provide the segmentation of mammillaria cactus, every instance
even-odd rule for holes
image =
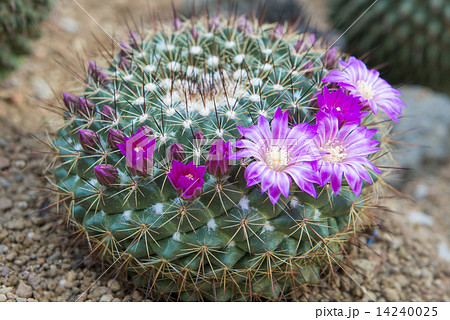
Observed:
[[[30,52],[30,39],[36,38],[40,33],[40,23],[45,20],[52,6],[52,1],[48,0],[2,0],[0,3],[0,44],[1,48],[0,53],[0,79],[5,78],[11,71],[17,67],[22,57]]]
[[[172,26],[155,27],[140,34],[130,33],[130,43],[122,42],[120,50],[104,69],[91,61],[83,95],[63,94],[65,122],[53,143],[56,152],[55,185],[57,192],[67,205],[67,219],[80,236],[86,236],[94,255],[114,265],[137,285],[147,288],[153,299],[239,301],[288,299],[301,291],[303,284],[320,280],[331,266],[342,260],[347,242],[360,225],[367,224],[370,216],[367,210],[379,195],[382,176],[376,162],[388,149],[386,135],[388,124],[379,108],[396,121],[402,105],[398,92],[381,79],[376,71],[369,70],[358,60],[341,55],[311,34],[300,34],[283,25],[259,24],[257,20],[237,17],[230,20],[216,17],[182,21],[176,18]]]
[[[345,30],[360,16],[356,24],[345,33],[350,48],[359,56],[370,52],[370,61],[372,65],[388,64],[386,68],[386,77],[397,83],[407,83],[411,82],[432,87],[436,90],[441,90],[449,92],[450,81],[448,75],[450,71],[450,57],[447,52],[450,45],[450,35],[448,31],[450,23],[450,2],[445,0],[395,0],[379,0],[375,2],[371,0],[331,0],[330,5],[330,16],[341,30]]]

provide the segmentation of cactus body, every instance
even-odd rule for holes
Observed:
[[[416,0],[379,0],[368,10],[363,14],[374,2],[369,0],[332,0],[330,4],[330,15],[339,28],[345,30],[361,15],[361,19],[345,33],[350,49],[353,49],[355,54],[360,55],[370,52],[370,61],[373,66],[388,63],[385,74],[390,81],[397,83],[415,83],[432,87],[436,90],[449,91],[450,83],[448,75],[450,71],[450,57],[447,52],[450,45],[450,2],[443,0],[432,0],[428,1]]]
[[[2,0],[0,3],[0,45],[2,49],[0,51],[0,79],[5,77],[20,64],[21,58],[25,55],[30,53],[31,49],[31,40],[40,35],[40,23],[45,20],[52,6],[52,2],[49,0]]]
[[[288,198],[282,195],[274,206],[259,186],[247,187],[244,171],[250,160],[242,160],[233,165],[213,160],[212,154],[229,146],[216,141],[231,141],[242,138],[236,126],[248,127],[258,121],[258,115],[271,119],[278,108],[291,111],[290,124],[299,124],[315,121],[315,94],[322,91],[322,79],[329,69],[335,68],[338,56],[331,57],[325,52],[326,46],[321,40],[307,44],[308,34],[300,34],[272,25],[258,25],[257,21],[235,18],[230,21],[215,17],[209,20],[202,18],[195,22],[175,20],[174,27],[159,27],[140,34],[131,33],[129,44],[123,42],[121,50],[104,70],[91,62],[86,87],[81,99],[65,93],[66,120],[53,143],[58,153],[59,164],[54,173],[59,194],[70,203],[67,218],[80,234],[85,235],[96,255],[116,265],[138,285],[148,288],[153,298],[164,297],[186,301],[199,300],[228,301],[273,300],[284,299],[299,290],[304,283],[318,282],[327,267],[341,260],[346,241],[360,223],[366,221],[365,207],[370,203],[372,189],[366,185],[362,196],[357,198],[345,182],[337,196],[329,186],[316,186],[317,198],[292,186]],[[195,165],[200,175],[204,173],[204,183],[195,187],[200,192],[180,193],[174,170],[175,165],[186,171],[187,166]],[[136,136],[138,128],[140,136],[132,151],[139,153],[144,149],[154,153],[139,170],[130,170],[121,152]],[[365,118],[368,123],[375,123],[373,115]]]

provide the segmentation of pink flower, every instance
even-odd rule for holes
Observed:
[[[323,112],[327,114],[333,115],[337,117],[339,121],[339,125],[346,124],[355,123],[359,125],[361,121],[368,113],[361,111],[362,106],[359,102],[359,99],[352,96],[347,95],[342,89],[335,91],[331,91],[326,87],[325,87],[322,94],[317,94],[317,99],[319,107],[319,112]]]
[[[372,184],[372,180],[369,175],[366,168],[370,168],[380,175],[381,171],[376,166],[369,161],[368,156],[378,151],[377,146],[379,142],[372,138],[376,133],[377,129],[368,129],[355,123],[349,124],[345,123],[342,127],[339,128],[339,121],[336,116],[322,113],[316,115],[317,121],[317,134],[314,140],[318,149],[322,152],[322,158],[318,163],[318,175],[320,180],[320,184],[324,185],[329,182],[334,193],[338,194],[341,188],[343,175],[354,192],[357,197],[361,194],[362,185],[364,180]]]
[[[117,183],[119,180],[118,170],[112,165],[106,164],[102,164],[94,167],[94,172],[97,178],[99,184],[103,185],[104,186],[109,186]]]
[[[233,155],[238,159],[245,158],[256,159],[248,165],[244,173],[247,184],[247,188],[260,183],[262,192],[268,192],[269,198],[275,206],[281,194],[288,198],[293,179],[300,189],[316,197],[316,192],[313,183],[318,182],[314,166],[315,162],[320,155],[312,140],[315,134],[314,128],[307,123],[302,123],[290,129],[288,125],[289,112],[283,112],[279,107],[275,113],[270,127],[269,122],[264,116],[260,115],[258,124],[248,127],[237,127],[239,131],[245,138],[237,141],[232,145],[241,149]]]
[[[209,173],[217,177],[222,177],[227,175],[231,171],[232,167],[232,160],[228,159],[231,153],[231,147],[230,142],[223,142],[222,140],[218,140],[213,143],[211,147],[210,151],[206,159],[205,163],[208,173]]]
[[[155,150],[156,144],[156,138],[149,139],[143,130],[139,129],[136,133],[132,134],[130,138],[124,137],[124,143],[117,143],[117,146],[125,158],[127,166],[132,173],[142,176],[148,175],[150,173],[153,166],[153,155]]]
[[[180,197],[186,200],[194,200],[200,196],[202,192],[203,183],[204,183],[203,177],[206,170],[206,166],[195,166],[193,161],[186,165],[173,159],[172,163],[172,167],[170,171],[167,175],[169,180],[173,186],[177,191]]]
[[[324,82],[336,83],[343,88],[349,91],[354,96],[360,99],[361,103],[365,106],[369,106],[375,115],[381,107],[385,112],[393,121],[398,122],[398,117],[401,113],[401,107],[406,105],[399,97],[401,93],[392,87],[388,82],[381,78],[379,72],[373,69],[369,70],[363,62],[351,56],[348,62],[340,61],[340,64],[343,70],[331,70],[329,74],[321,80]]]

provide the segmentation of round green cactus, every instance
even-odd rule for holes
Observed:
[[[219,17],[182,21],[175,19],[173,26],[160,26],[138,34],[131,32],[129,43],[121,42],[120,50],[104,69],[91,61],[88,70],[87,85],[80,97],[64,93],[65,121],[53,143],[56,154],[54,175],[57,192],[68,206],[67,219],[80,235],[86,237],[95,255],[117,267],[138,285],[148,289],[153,300],[161,297],[184,301],[203,300],[223,301],[278,300],[297,294],[305,283],[318,282],[330,267],[343,259],[347,241],[361,224],[367,224],[369,216],[367,209],[379,193],[381,176],[369,169],[375,187],[365,182],[362,195],[357,197],[345,181],[337,195],[328,183],[305,192],[299,187],[288,188],[289,194],[270,199],[259,185],[250,185],[246,169],[252,159],[233,159],[231,150],[224,159],[215,159],[211,156],[230,142],[244,140],[241,131],[259,121],[289,115],[289,126],[303,125],[309,128],[317,113],[317,93],[322,92],[324,76],[343,59],[334,48],[330,52],[324,42],[310,34],[300,34],[284,26],[259,24],[256,20],[233,18],[231,22]],[[366,111],[363,124],[379,129],[380,151],[369,156],[373,161],[386,152],[384,122]],[[281,171],[289,157],[281,145],[268,150],[272,168]],[[183,182],[196,180],[195,190],[183,187]]]
[[[330,16],[340,29],[345,30],[361,15],[357,23],[345,33],[350,49],[354,49],[354,54],[363,55],[370,52],[370,61],[373,66],[388,63],[385,74],[390,80],[399,83],[415,83],[429,86],[437,90],[449,91],[450,81],[448,75],[450,71],[450,57],[447,52],[450,45],[450,35],[448,31],[450,23],[450,2],[445,0],[431,0],[427,1],[417,0],[379,0],[375,3],[370,0],[335,0],[330,2]]]
[[[23,56],[30,53],[31,49],[31,44],[30,39],[34,39],[40,35],[40,23],[47,18],[48,14],[52,7],[52,1],[48,0],[2,0],[0,3],[0,45],[2,49],[0,51],[0,79],[5,78],[13,70],[18,67]]]

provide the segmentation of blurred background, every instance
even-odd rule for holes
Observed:
[[[397,148],[394,155],[398,162],[391,182],[394,190],[380,200],[380,205],[390,210],[378,212],[384,225],[372,235],[367,247],[352,249],[354,268],[348,270],[354,279],[337,277],[335,283],[327,288],[312,287],[307,295],[310,301],[369,301],[371,295],[378,301],[450,301],[450,138],[450,0],[277,0],[259,1],[173,0],[173,6],[181,16],[196,16],[207,10],[212,13],[247,15],[264,13],[265,21],[272,22],[301,20],[297,28],[339,40],[335,43],[345,52],[364,59],[370,67],[378,69],[384,78],[400,90],[407,105],[399,124],[391,132]],[[91,259],[83,261],[85,254],[83,247],[67,250],[71,242],[65,229],[56,227],[61,222],[53,209],[47,210],[45,199],[47,183],[43,174],[45,167],[40,154],[34,151],[42,149],[37,139],[45,139],[46,132],[52,132],[60,119],[45,106],[58,103],[61,91],[76,91],[83,84],[74,75],[72,70],[84,71],[87,59],[100,58],[101,45],[113,49],[113,38],[120,42],[134,23],[172,22],[173,10],[171,0],[111,0],[105,1],[73,0],[0,0],[0,301],[73,301],[81,295],[81,300],[104,301],[142,301],[145,296],[123,282],[113,281],[108,275],[96,282],[102,266],[89,267]]]

